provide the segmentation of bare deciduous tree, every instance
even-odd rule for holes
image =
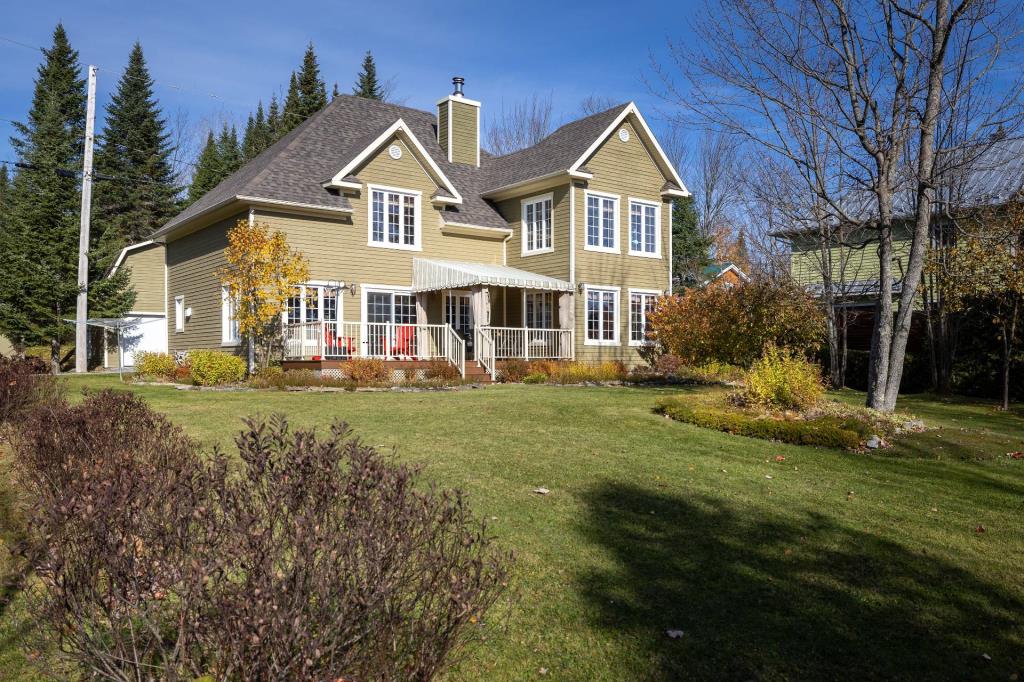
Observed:
[[[938,121],[943,106],[956,106],[943,94],[962,63],[975,65],[975,77],[962,85],[961,91],[984,86],[993,75],[993,67],[1013,33],[1013,13],[990,0],[880,0],[865,3],[848,0],[720,0],[714,13],[706,12],[696,27],[702,39],[695,50],[671,45],[674,64],[689,87],[685,92],[676,85],[674,71],[657,67],[666,97],[706,124],[746,138],[791,168],[813,198],[806,203],[827,220],[870,231],[879,256],[867,404],[889,412],[895,407],[933,212]],[[972,138],[983,139],[1006,108],[1006,101],[992,101],[987,115],[979,109],[970,126]],[[893,248],[893,227],[908,223],[912,238],[908,257],[899,262]],[[836,153],[823,164],[807,143],[824,138]]]
[[[499,156],[511,153],[531,146],[542,140],[552,131],[552,95],[535,95],[511,104],[502,103],[495,119],[488,124],[486,136],[486,146],[491,153]]]
[[[618,103],[611,98],[606,96],[591,94],[584,98],[580,103],[580,111],[583,116],[588,116],[603,112],[613,107]]]

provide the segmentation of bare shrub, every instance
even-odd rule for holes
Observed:
[[[313,430],[290,430],[284,417],[250,422],[236,441],[242,469],[231,476],[228,457],[218,450],[206,456],[176,427],[132,394],[105,392],[89,396],[77,407],[62,402],[32,411],[15,441],[19,480],[34,501],[29,512],[30,544],[35,548],[38,582],[28,606],[46,641],[87,677],[114,680],[217,678],[275,680],[308,679],[427,680],[443,670],[469,641],[484,631],[485,615],[505,589],[509,556],[499,551],[460,493],[417,487],[417,470],[395,464],[355,439],[343,423],[321,438]]]
[[[47,373],[49,368],[37,358],[6,358],[0,355],[0,426],[18,418],[34,405],[58,397],[61,390],[59,385]]]
[[[345,377],[361,385],[376,384],[390,383],[390,371],[387,365],[383,360],[376,358],[354,358],[343,365],[342,372]]]
[[[444,383],[455,382],[462,378],[458,369],[446,360],[435,359],[428,362],[425,372],[425,376],[427,380]]]

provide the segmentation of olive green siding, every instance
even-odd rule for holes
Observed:
[[[869,243],[862,247],[838,246],[829,249],[832,276],[835,281],[849,283],[853,282],[878,279],[880,270],[877,243]],[[800,284],[820,284],[823,280],[823,269],[826,263],[825,256],[818,244],[798,241],[791,248],[790,266],[791,276]],[[898,273],[901,263],[904,267],[908,261],[911,242],[908,235],[904,232],[894,236],[893,247],[895,266]]]
[[[449,138],[448,134],[449,126],[449,109],[447,99],[438,105],[438,119],[437,128],[438,142],[441,149],[448,153],[448,146]]]
[[[128,251],[120,267],[130,269],[130,283],[137,295],[132,309],[133,312],[164,312],[166,303],[165,280],[165,261],[164,246],[160,244],[153,244]]]
[[[105,368],[118,368],[120,361],[120,355],[117,342],[117,337],[115,332],[104,330],[105,352]]]
[[[365,189],[349,197],[353,210],[353,214],[337,219],[318,218],[256,209],[256,219],[286,233],[289,246],[305,254],[308,260],[310,280],[356,282],[358,286],[366,284],[406,287],[411,285],[413,259],[417,257],[447,259],[496,264],[502,264],[502,240],[442,233],[441,211],[430,203],[430,197],[438,188],[405,144],[396,138],[393,143],[399,145],[403,152],[400,159],[392,159],[385,150],[371,158],[356,174],[362,182],[421,192],[421,251],[411,251],[369,245],[369,192]],[[344,319],[355,322],[361,319],[359,305],[362,295],[344,297]]]
[[[204,229],[167,243],[166,249],[167,273],[167,305],[168,349],[173,352],[202,348],[221,348],[222,328],[222,307],[221,284],[215,273],[225,265],[224,250],[227,245],[227,232],[240,221],[248,218],[245,212],[212,224]],[[184,307],[192,309],[192,315],[184,321],[184,332],[176,332],[177,324],[175,302],[176,296],[184,296]]]
[[[5,356],[10,356],[14,353],[14,348],[8,338],[0,334],[0,355]]]
[[[513,232],[507,246],[507,265],[531,272],[564,280],[570,280],[569,253],[569,185],[549,190],[537,194],[501,201],[497,205],[499,211]],[[522,200],[540,198],[548,193],[552,194],[552,244],[553,248],[552,252],[522,255],[523,234],[522,225]]]
[[[586,183],[586,188],[578,186],[574,188],[575,241],[575,267],[576,281],[585,285],[619,287],[618,329],[619,345],[589,345],[585,344],[586,334],[585,295],[576,295],[576,359],[589,362],[608,360],[621,360],[631,365],[641,362],[635,347],[629,346],[629,288],[662,292],[669,287],[670,202],[663,200],[660,191],[665,179],[629,121],[622,125],[629,133],[629,140],[623,143],[615,130],[584,165],[595,176]],[[619,253],[606,253],[586,250],[586,207],[585,190],[618,195],[618,237]],[[629,255],[629,198],[660,204],[660,258]]]
[[[459,101],[454,98],[450,100],[451,112],[451,143],[452,147],[450,156],[451,162],[477,165],[480,141],[479,136],[479,107]]]

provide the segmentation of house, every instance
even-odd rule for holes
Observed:
[[[878,235],[873,230],[854,227],[834,231],[842,236],[825,245],[817,230],[798,228],[776,232],[772,235],[788,246],[791,277],[815,296],[820,298],[825,294],[824,273],[831,273],[831,289],[836,303],[845,313],[853,348],[866,350],[869,346],[879,282]],[[936,249],[950,246],[955,242],[957,231],[954,221],[976,217],[979,211],[1000,206],[1019,198],[1024,190],[1024,137],[996,137],[985,142],[943,151],[939,156],[939,175],[937,209],[932,221],[930,247]],[[910,180],[895,197],[894,208],[899,218],[893,227],[893,296],[900,296],[903,284],[903,273],[908,261],[912,237],[913,184]],[[924,317],[915,311],[913,323],[922,333],[912,335],[912,343],[923,338]],[[922,300],[918,304],[922,313],[927,302]]]
[[[721,263],[714,263],[710,264],[703,269],[701,273],[703,282],[700,286],[723,286],[730,288],[751,280],[749,276],[734,263],[726,261]]]
[[[644,343],[647,312],[671,284],[671,201],[689,194],[634,102],[568,123],[530,148],[496,158],[481,149],[480,102],[465,97],[462,78],[455,78],[453,92],[439,100],[433,113],[348,95],[336,99],[155,232],[151,244],[133,246],[126,263],[163,251],[164,268],[135,265],[153,288],[163,287],[169,352],[211,348],[245,352],[232,318],[234,305],[214,273],[223,265],[228,231],[242,219],[285,232],[289,245],[308,258],[310,276],[289,301],[283,321],[286,368],[308,367],[330,373],[350,357],[367,356],[391,360],[396,371],[418,371],[426,360],[444,360],[468,374],[493,374],[500,362],[512,358],[640,361],[636,349]]]
[[[103,334],[103,348],[104,368],[134,367],[136,353],[145,351],[152,352],[168,352],[166,304],[165,258],[164,245],[150,240],[126,247],[122,250],[111,269],[110,276],[122,268],[129,268],[129,281],[136,294],[134,305],[125,317],[125,322],[135,322],[132,326],[124,328],[119,335],[108,331]]]

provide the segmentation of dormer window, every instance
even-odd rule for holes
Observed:
[[[379,247],[412,250],[421,249],[420,228],[420,192],[384,187],[376,187],[372,185],[368,187],[370,195],[370,206],[369,245]]]

